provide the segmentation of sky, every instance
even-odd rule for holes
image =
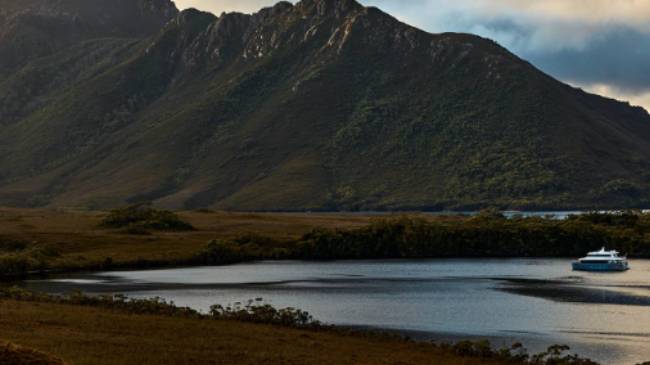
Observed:
[[[433,33],[449,31],[473,33],[492,39],[556,78],[589,91],[623,100],[650,109],[650,0],[360,0],[365,6],[376,6],[407,23]],[[218,14],[224,11],[254,12],[263,7],[272,5],[277,1],[271,0],[175,0],[179,8],[193,7]]]

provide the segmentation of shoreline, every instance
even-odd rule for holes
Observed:
[[[650,258],[650,214],[635,214],[619,215],[593,214],[559,221],[541,217],[506,219],[499,214],[489,213],[471,217],[430,215],[425,213],[382,216],[327,214],[306,214],[197,212],[165,213],[191,229],[181,231],[148,229],[143,227],[109,228],[101,225],[107,213],[97,212],[84,213],[72,212],[55,213],[39,210],[0,210],[0,281],[93,271],[160,269],[223,265],[264,260],[297,260],[312,261],[393,259],[552,258],[574,259],[594,249],[606,246],[628,253],[630,258]]]
[[[4,339],[23,345],[32,345],[35,339],[39,345],[36,349],[50,352],[66,360],[72,360],[73,365],[77,362],[34,336],[16,336],[32,325],[24,316],[30,313],[28,318],[40,318],[39,323],[50,323],[52,316],[57,317],[56,326],[47,328],[47,332],[68,330],[73,327],[87,326],[82,332],[75,330],[86,338],[98,331],[112,333],[117,325],[121,331],[126,331],[126,325],[120,317],[128,316],[130,324],[145,321],[167,322],[184,329],[195,328],[199,325],[211,327],[212,334],[217,328],[226,326],[247,328],[243,330],[227,330],[227,336],[246,338],[239,346],[252,346],[252,341],[263,342],[278,336],[263,337],[249,336],[262,330],[271,330],[283,336],[292,333],[298,333],[300,338],[328,337],[340,343],[335,347],[339,349],[355,344],[352,348],[357,355],[353,355],[354,363],[374,352],[369,348],[402,346],[401,351],[392,353],[400,363],[409,364],[502,364],[527,364],[521,356],[521,349],[514,346],[508,351],[495,346],[491,347],[484,341],[462,341],[452,344],[405,337],[402,333],[372,328],[333,326],[305,323],[305,326],[289,322],[285,325],[254,317],[243,319],[224,317],[211,318],[164,302],[148,300],[137,300],[129,305],[123,297],[96,300],[77,294],[67,299],[13,291],[15,293],[0,295],[0,310],[15,312],[14,316],[0,322]],[[408,352],[423,351],[430,354],[414,362],[409,360]],[[107,344],[100,350],[94,345],[93,349],[83,348],[86,357],[88,351],[108,351],[112,357],[117,353],[106,348]],[[102,321],[109,318],[113,318],[101,325],[92,324],[88,327],[90,321]],[[320,364],[318,356],[309,356],[310,363]],[[157,339],[149,332],[148,344]],[[596,365],[586,360],[575,364]],[[76,347],[70,354],[80,356],[79,351]],[[359,341],[367,343],[366,348],[359,347]],[[223,363],[235,363],[230,361],[224,359]],[[68,335],[68,341],[76,341]],[[48,335],[41,330],[42,337]],[[445,357],[447,361],[441,361],[440,357]],[[168,337],[162,333],[156,336]],[[313,344],[305,348],[315,348]],[[554,357],[548,352],[549,359]],[[23,341],[14,341],[20,337]],[[131,340],[131,346],[137,341]],[[221,357],[209,357],[214,360]],[[187,322],[194,322],[193,327]],[[290,350],[292,355],[297,350]],[[334,357],[341,356],[338,352]],[[505,348],[511,348],[509,343]],[[142,364],[153,362],[138,362]],[[34,311],[39,313],[36,317]]]
[[[599,326],[594,327],[588,332],[573,335],[558,328],[542,326],[543,330],[516,325],[503,327],[455,326],[435,321],[425,330],[413,330],[388,327],[401,324],[393,321],[381,322],[381,318],[365,319],[355,323],[377,323],[378,325],[348,325],[350,317],[332,317],[332,313],[300,299],[312,297],[324,289],[336,293],[337,288],[367,287],[374,288],[383,283],[392,282],[397,287],[439,282],[443,285],[467,286],[477,284],[489,288],[489,292],[502,292],[532,298],[515,300],[527,300],[544,299],[555,303],[543,304],[551,310],[551,306],[578,305],[622,305],[629,309],[620,307],[620,311],[644,311],[650,304],[650,299],[632,295],[629,290],[647,290],[649,286],[639,286],[636,279],[615,279],[614,284],[607,279],[620,275],[579,278],[563,274],[546,276],[534,275],[527,279],[500,273],[482,276],[479,271],[465,278],[456,275],[446,276],[438,270],[432,270],[441,277],[405,277],[389,275],[373,277],[340,275],[336,273],[353,273],[355,269],[354,263],[367,264],[367,261],[316,263],[317,268],[309,269],[310,263],[286,261],[280,264],[281,271],[290,271],[293,264],[303,267],[307,273],[318,272],[335,274],[316,277],[298,275],[296,279],[280,275],[277,280],[261,281],[255,278],[261,275],[248,276],[247,272],[265,272],[265,263],[273,270],[278,270],[278,262],[244,263],[245,268],[232,270],[243,275],[241,281],[231,284],[227,267],[217,268],[214,279],[225,275],[223,284],[217,279],[211,284],[210,267],[204,267],[200,270],[191,270],[185,275],[182,270],[140,275],[136,272],[132,278],[126,273],[117,277],[103,276],[99,277],[87,276],[73,277],[71,286],[66,288],[67,283],[56,283],[51,291],[64,293],[79,290],[97,295],[119,292],[133,298],[144,298],[158,296],[205,311],[210,303],[226,304],[259,296],[284,306],[295,306],[306,309],[336,327],[404,335],[418,341],[445,343],[469,340],[474,341],[488,339],[495,348],[507,347],[519,341],[532,352],[539,352],[556,343],[570,345],[573,351],[599,360],[608,359],[595,354],[605,348],[623,358],[627,355],[623,349],[636,349],[620,342],[641,341],[650,334],[638,332],[630,333],[621,328],[619,334],[602,332]],[[191,281],[184,283],[182,279],[176,283],[157,283],[155,278],[196,277],[206,277],[195,284]],[[417,264],[423,260],[371,260],[379,267],[398,262],[405,264],[411,262],[420,267],[428,266]],[[476,266],[487,260],[445,260],[427,260],[442,263],[442,267],[454,266],[456,261],[462,261]],[[536,274],[539,264],[513,259],[515,267],[528,266]],[[564,267],[565,260],[543,259],[554,267]],[[436,330],[455,327],[470,332],[447,332]],[[419,328],[417,323],[407,322],[403,324],[409,328]],[[601,343],[596,345],[586,338],[601,338]],[[371,273],[376,271],[365,269],[360,265],[360,273]],[[481,332],[489,328],[502,329],[497,332]],[[108,280],[105,284],[91,282],[95,279]],[[184,296],[183,292],[193,292],[198,290],[199,294]],[[38,286],[30,286],[29,290],[40,290]],[[90,281],[76,284],[75,279]],[[498,265],[502,260],[488,260]],[[207,295],[210,299],[194,301]],[[523,328],[527,331],[507,331]],[[334,264],[334,268],[328,269],[329,263]],[[577,332],[582,327],[572,327]],[[287,295],[297,298],[291,301]],[[643,267],[648,268],[646,259]],[[506,273],[514,271],[506,269]]]

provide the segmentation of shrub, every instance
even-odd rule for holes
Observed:
[[[29,271],[34,269],[37,265],[34,259],[26,255],[20,254],[10,254],[8,255],[0,255],[0,279],[7,277],[12,277],[21,276],[27,274]]]
[[[520,343],[516,343],[510,348],[505,348],[497,350],[493,349],[489,341],[485,340],[481,341],[462,341],[452,345],[440,345],[440,347],[448,350],[459,356],[487,359],[490,358],[512,363],[534,365],[600,365],[592,360],[579,357],[578,355],[564,355],[570,348],[564,345],[555,345],[551,346],[544,352],[530,356],[525,349]]]
[[[27,243],[22,241],[8,240],[4,240],[0,239],[0,252],[15,252],[24,251],[28,247]]]
[[[123,228],[127,233],[134,234],[144,234],[148,230],[175,231],[186,231],[195,229],[190,224],[182,220],[174,213],[169,211],[153,209],[150,205],[134,205],[129,207],[112,210],[102,221],[100,226],[117,229]]]
[[[253,257],[239,249],[235,244],[220,240],[211,240],[208,244],[206,248],[196,256],[195,261],[200,264],[217,265],[229,264],[253,259]]]
[[[213,305],[210,310],[210,315],[215,318],[278,325],[290,327],[309,328],[319,328],[323,325],[314,319],[309,313],[298,309],[292,308],[277,309],[269,304],[262,304],[262,299],[250,300],[244,305],[240,303],[224,307],[220,305]]]

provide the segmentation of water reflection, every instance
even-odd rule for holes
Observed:
[[[650,261],[631,261],[632,270],[626,273],[604,274],[571,272],[569,260],[518,259],[514,260],[452,260],[332,262],[326,263],[284,262],[265,262],[219,267],[104,273],[45,281],[31,281],[24,284],[29,287],[52,292],[62,292],[78,289],[94,293],[126,293],[133,297],[160,296],[181,305],[207,310],[212,303],[227,304],[260,297],[279,307],[297,307],[311,312],[316,318],[325,322],[342,325],[394,329],[424,338],[451,340],[466,338],[489,338],[500,344],[506,345],[520,340],[535,351],[554,343],[570,344],[575,351],[606,363],[629,364],[650,360]]]

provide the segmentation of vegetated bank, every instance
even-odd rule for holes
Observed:
[[[491,257],[499,258],[534,257],[576,257],[602,247],[612,248],[636,258],[650,258],[650,214],[629,211],[617,213],[594,213],[571,217],[565,220],[533,217],[507,219],[499,213],[487,211],[477,216],[449,219],[428,220],[408,217],[402,218],[378,220],[366,227],[349,230],[330,230],[316,229],[294,241],[280,242],[263,236],[251,235],[228,241],[216,240],[210,242],[204,252],[195,258],[197,263],[218,264],[261,259],[293,259],[316,260],[417,258],[468,258]]]
[[[418,342],[394,335],[375,332],[361,332],[321,325],[307,313],[294,309],[276,309],[268,305],[251,303],[246,305],[226,308],[215,306],[206,315],[188,308],[181,308],[160,299],[128,300],[122,296],[89,297],[79,294],[64,296],[50,296],[12,288],[0,291],[0,312],[8,314],[0,323],[0,336],[20,344],[52,353],[74,364],[154,364],[158,365],[185,363],[189,358],[194,363],[245,364],[279,364],[290,363],[313,364],[374,364],[378,363],[472,365],[476,364],[491,365],[598,365],[593,361],[568,354],[566,346],[553,346],[543,353],[530,356],[520,343],[508,348],[494,350],[487,341],[473,342],[465,341],[454,345]]]
[[[423,215],[382,218],[361,218],[347,216],[320,218],[292,225],[288,223],[301,217],[280,215],[234,215],[234,220],[211,229],[204,228],[213,220],[232,219],[228,214],[195,213],[190,215],[161,211],[145,206],[134,206],[99,216],[87,230],[55,235],[56,241],[35,243],[21,239],[21,233],[7,239],[0,238],[0,277],[9,278],[33,272],[154,268],[158,267],[204,265],[220,265],[252,260],[279,259],[314,260],[419,258],[538,257],[579,257],[590,251],[606,247],[616,249],[635,258],[650,258],[650,214],[632,211],[605,214],[593,213],[557,220],[539,217],[516,217],[508,219],[496,211],[485,211],[474,217],[453,216],[437,217]],[[47,239],[52,234],[48,231],[35,237]],[[245,219],[253,220],[246,226]]]

